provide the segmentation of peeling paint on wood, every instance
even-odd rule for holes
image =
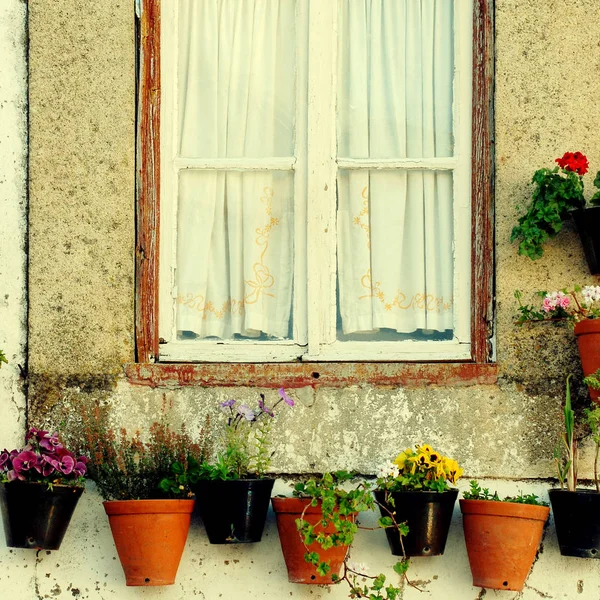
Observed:
[[[240,386],[275,388],[284,387],[288,388],[313,387],[344,387],[354,385],[365,385],[409,387],[443,386],[494,385],[497,380],[497,368],[496,364],[446,363],[416,364],[412,363],[359,363],[341,364],[337,363],[265,364],[231,364],[227,363],[207,364],[148,364],[127,364],[124,371],[130,383],[152,387],[207,386],[235,387]]]
[[[158,355],[158,250],[159,245],[160,145],[160,0],[145,0],[140,23],[140,51],[138,100],[137,187],[136,294],[136,339],[137,361],[148,362]]]
[[[494,48],[494,0],[475,0],[474,7],[473,68],[473,100],[472,123],[473,132],[472,153],[472,202],[473,206],[472,237],[472,280],[471,285],[472,307],[471,328],[472,334],[472,358],[477,362],[485,362],[491,360],[492,351],[490,342],[493,318],[493,265],[494,234],[493,199],[494,183],[493,174],[494,140],[493,136]]]

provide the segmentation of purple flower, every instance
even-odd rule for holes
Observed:
[[[0,469],[2,469],[8,467],[9,458],[9,454],[7,450],[6,449],[1,453],[0,454]]]
[[[260,398],[258,402],[259,407],[260,411],[267,414],[272,417],[274,417],[274,414],[273,409],[268,408],[265,404],[264,398],[264,394],[260,394]]]
[[[252,421],[256,418],[255,417],[254,411],[244,404],[243,404],[238,407],[238,414],[242,415],[247,421]]]
[[[40,447],[50,452],[54,452],[55,450],[63,448],[63,446],[60,441],[58,437],[58,433],[56,432],[52,434],[46,432],[44,436],[41,437],[40,442]]]
[[[57,462],[53,456],[43,455],[41,463],[36,466],[36,470],[45,477],[51,475],[56,469],[55,464],[53,464]]]
[[[31,428],[26,435],[25,440],[26,444],[29,440],[34,439],[39,442],[44,436],[48,434],[48,432],[43,430],[39,430],[35,428]]]
[[[74,474],[79,477],[83,477],[87,471],[86,462],[87,458],[86,460],[85,457],[80,457],[79,458],[75,463],[73,470]],[[81,460],[82,458],[85,459],[84,461]]]
[[[230,399],[220,403],[221,408],[222,408],[225,412],[227,408],[231,408],[235,405],[236,401],[234,399]]]
[[[74,455],[70,452],[64,449],[59,449],[57,452],[58,459],[56,463],[52,463],[55,468],[60,471],[65,475],[69,475],[73,470],[75,466],[75,460]]]
[[[38,456],[34,452],[30,451],[23,451],[16,456],[13,460],[13,465],[14,469],[19,476],[22,471],[27,471],[37,466],[38,460]]]
[[[7,472],[7,478],[9,482],[12,481],[19,479],[25,480],[24,479],[26,478],[23,476],[19,477],[14,469]]]
[[[279,395],[288,406],[293,407],[294,405],[294,400],[290,397],[288,396],[283,387],[278,390]]]

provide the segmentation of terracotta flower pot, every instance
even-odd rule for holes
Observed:
[[[272,497],[272,503],[276,516],[279,535],[281,546],[288,572],[288,580],[293,583],[312,584],[332,584],[331,574],[339,575],[344,561],[348,552],[348,546],[339,546],[324,550],[315,542],[309,546],[309,550],[318,552],[322,561],[329,561],[332,570],[325,576],[318,575],[315,566],[306,562],[304,557],[306,549],[300,537],[296,524],[296,519],[300,518],[304,509],[310,503],[310,499],[286,498]],[[320,506],[314,507],[308,506],[304,514],[304,520],[313,525],[323,518]],[[332,524],[324,529],[320,526],[315,528],[316,532],[334,533],[335,529]]]
[[[271,478],[254,479],[218,480],[203,480],[198,482],[193,489],[198,501],[199,511],[203,521],[211,544],[239,543],[260,542],[262,537],[271,494],[275,479]]]
[[[8,547],[58,550],[80,497],[83,492],[83,487],[60,485],[54,485],[51,491],[45,484],[34,482],[15,481],[0,484],[0,506],[3,518],[6,541]]]
[[[579,322],[575,325],[574,331],[577,341],[583,371],[585,376],[595,373],[600,367],[600,319],[586,319]],[[590,396],[591,400],[596,404],[600,404],[600,391],[589,388]]]
[[[600,559],[600,503],[600,495],[594,490],[579,490],[573,491],[554,489],[549,492],[560,551],[561,555]]]
[[[433,556],[443,554],[445,547],[451,522],[455,502],[459,491],[455,489],[441,493],[433,491],[403,491],[391,493],[395,506],[385,502],[385,491],[375,491],[375,497],[378,503],[386,507],[390,511],[395,512],[395,518],[398,523],[406,522],[409,528],[409,534],[402,540],[406,556]],[[397,528],[385,528],[386,534],[391,551],[393,555],[402,556],[402,548]],[[389,516],[388,512],[380,505],[381,516]]]
[[[544,526],[549,514],[549,507],[496,501],[460,499],[460,505],[463,516],[464,533],[474,586],[495,589],[521,591],[533,563],[542,535]]]
[[[108,501],[103,503],[107,514],[117,550],[125,574],[127,586],[151,586],[170,585],[174,583],[181,557],[185,546],[195,500],[167,500],[134,500]]]

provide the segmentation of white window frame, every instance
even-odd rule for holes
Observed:
[[[454,24],[454,58],[453,109],[454,155],[448,158],[386,160],[352,159],[337,156],[336,139],[337,1],[297,0],[296,98],[295,157],[253,159],[188,159],[177,156],[177,90],[178,2],[162,1],[161,6],[161,191],[159,273],[159,335],[161,339],[159,360],[170,362],[260,362],[319,361],[402,361],[469,360],[471,356],[471,147],[473,0],[455,1]],[[448,170],[453,171],[454,259],[454,336],[449,341],[338,341],[336,329],[336,178],[340,169],[395,169]],[[263,170],[286,170],[294,173],[294,265],[293,340],[256,341],[248,340],[177,340],[175,324],[178,172],[184,169]],[[308,39],[307,48],[300,41]]]

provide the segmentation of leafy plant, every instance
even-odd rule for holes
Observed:
[[[100,493],[105,500],[151,499],[165,497],[188,497],[192,495],[190,485],[198,475],[197,470],[208,454],[209,450],[207,430],[209,423],[200,432],[198,441],[194,442],[183,426],[179,431],[174,431],[163,421],[153,423],[150,427],[148,436],[145,440],[138,430],[131,437],[123,427],[117,432],[107,426],[106,418],[97,407],[91,415],[83,415],[83,438],[80,442],[90,455],[89,476],[96,484]]]
[[[359,528],[354,518],[361,511],[374,510],[377,503],[371,493],[371,484],[362,481],[349,490],[340,487],[354,476],[346,471],[339,471],[333,474],[326,473],[320,478],[313,478],[295,485],[294,496],[311,499],[310,506],[321,506],[323,515],[322,520],[316,525],[312,525],[304,519],[304,511],[296,523],[301,539],[306,549],[305,560],[315,566],[317,573],[323,577],[332,571],[329,563],[320,559],[319,552],[310,548],[315,543],[323,550],[342,545],[351,545]],[[367,569],[360,565],[356,565],[345,559],[341,576],[336,574],[331,575],[333,583],[347,582],[350,589],[349,598],[368,598],[372,600],[393,600],[401,597],[401,589],[391,584],[386,585],[386,577],[382,574],[372,576],[363,572]],[[408,526],[396,523],[393,513],[385,509],[390,514],[378,519],[378,528],[397,527],[400,533],[400,539],[408,533]],[[405,555],[392,568],[411,586],[406,574],[409,566],[409,559]],[[322,531],[330,525],[334,527],[332,534]],[[369,580],[369,584],[361,583],[360,579]]]
[[[2,367],[2,363],[8,364],[8,361],[2,349],[0,349],[0,368]]]
[[[488,488],[481,488],[475,480],[471,480],[470,483],[470,490],[463,493],[463,497],[468,500],[480,500],[505,502],[543,506],[549,506],[546,502],[539,500],[538,496],[534,494],[520,494],[516,496],[507,496],[501,499],[498,495],[497,492],[491,493]]]
[[[0,482],[23,481],[45,483],[50,490],[55,485],[64,485],[83,486],[86,473],[88,460],[86,456],[78,456],[66,448],[59,437],[57,432],[51,433],[47,431],[31,428],[25,436],[25,447],[11,451],[5,450],[0,453]]]
[[[577,441],[574,437],[574,414],[571,403],[570,382],[571,374],[566,378],[566,390],[565,405],[563,410],[564,420],[564,429],[558,446],[555,450],[555,460],[557,468],[557,473],[561,488],[566,484],[568,491],[575,491],[577,483],[577,466],[578,454]]]
[[[450,489],[449,483],[455,484],[463,472],[456,461],[443,455],[427,444],[416,445],[415,450],[408,448],[399,454],[393,462],[379,469],[377,481],[378,489],[388,492],[393,492],[405,490],[427,490],[441,492]]]
[[[600,368],[594,373],[590,374],[583,379],[583,383],[589,387],[596,390],[600,390]]]
[[[271,408],[267,407],[265,395],[261,393],[256,410],[247,405],[238,403],[234,398],[220,403],[220,407],[227,417],[223,433],[223,444],[226,449],[218,454],[214,463],[206,461],[200,466],[200,478],[229,480],[250,477],[264,477],[270,466],[271,455],[270,448],[270,435],[276,408],[281,402],[293,408],[295,402],[281,387],[278,391],[279,398]]]
[[[596,407],[592,409],[587,408],[584,412],[587,424],[590,428],[592,434],[592,438],[595,444],[594,471],[594,479],[596,490],[600,494],[600,485],[598,477],[598,464],[600,452],[600,407]],[[591,375],[584,379],[585,380],[595,376],[597,382],[600,374],[600,369],[593,375]]]
[[[531,203],[525,215],[521,217],[511,233],[511,242],[519,240],[519,254],[527,256],[534,260],[543,256],[543,244],[561,231],[564,221],[569,218],[571,211],[585,207],[583,176],[588,170],[588,160],[581,152],[567,153],[555,160],[559,165],[552,170],[545,168],[536,171],[532,180],[534,187]],[[590,199],[593,205],[600,205],[600,190]],[[600,188],[600,170],[594,181],[595,187]]]

